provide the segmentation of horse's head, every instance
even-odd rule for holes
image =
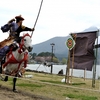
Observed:
[[[32,41],[31,37],[28,33],[26,34],[25,34],[22,36],[21,43],[29,52],[31,52],[33,48],[32,45]]]

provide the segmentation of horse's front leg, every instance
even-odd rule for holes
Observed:
[[[16,84],[17,78],[13,78],[13,92],[16,92]]]

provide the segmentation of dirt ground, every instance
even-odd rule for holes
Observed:
[[[54,100],[52,99],[40,96],[34,95],[35,94],[30,94],[26,92],[21,91],[15,92],[14,92],[9,88],[2,86],[0,86],[0,100],[4,100],[2,99],[7,100]]]

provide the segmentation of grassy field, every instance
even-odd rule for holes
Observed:
[[[24,78],[18,78],[17,83],[16,85],[17,89],[21,90],[26,91],[33,94],[45,96],[51,98],[53,98],[55,100],[100,100],[100,89],[99,91],[100,85],[100,81],[98,80],[96,80],[96,85],[94,89],[92,86],[92,80],[88,79],[85,80],[82,78],[73,77],[72,80],[72,84],[68,84],[64,83],[61,82],[62,79],[66,77],[65,76],[61,76],[48,74],[43,73],[27,72],[26,71],[25,75],[33,75],[33,77],[32,78],[28,78],[22,77]],[[8,82],[6,82],[0,81],[1,84],[5,86],[11,87],[12,89],[12,77],[9,77],[9,78]],[[69,99],[66,98],[71,98]]]

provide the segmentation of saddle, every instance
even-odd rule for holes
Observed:
[[[13,43],[14,39],[13,38],[10,38],[6,39],[0,42],[0,48],[3,48],[4,46],[8,46]]]
[[[0,42],[0,62],[2,59],[6,54],[9,49],[9,45],[11,45],[12,44],[14,39],[12,38],[8,39],[6,39]]]

